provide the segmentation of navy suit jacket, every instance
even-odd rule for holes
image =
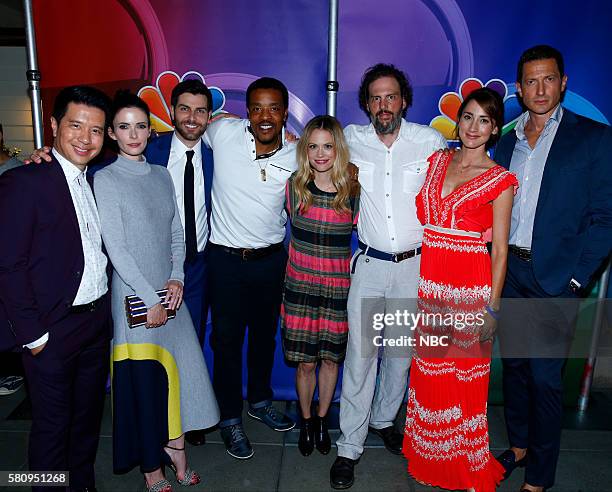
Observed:
[[[8,349],[35,341],[48,331],[52,338],[54,326],[67,316],[80,284],[84,267],[84,259],[77,217],[65,176],[58,161],[53,157],[52,163],[48,164],[22,166],[4,173],[0,178],[0,230],[3,236],[0,244],[0,349]],[[109,322],[109,339],[111,334]]]
[[[167,167],[170,154],[172,138],[175,132],[169,132],[161,135],[151,141],[145,149],[145,157],[150,164],[158,164]],[[211,198],[211,192],[213,176],[213,171],[214,167],[212,150],[201,141],[201,152],[203,163],[202,167],[204,176],[205,196],[205,202],[208,219],[210,220],[211,207],[212,203]]]
[[[546,161],[535,216],[531,248],[534,273],[537,281],[543,289],[551,295],[558,295],[565,291],[573,277],[585,288],[593,279],[593,275],[610,253],[612,242],[612,137],[612,128],[564,109],[564,113]],[[514,130],[500,139],[495,152],[495,161],[508,169],[517,139]]]

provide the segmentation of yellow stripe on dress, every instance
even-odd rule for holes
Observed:
[[[158,345],[147,343],[139,344],[122,344],[114,346],[112,357],[114,363],[128,359],[133,360],[154,360],[160,362],[165,369],[168,379],[168,431],[170,440],[180,437],[183,433],[181,424],[180,403],[180,383],[178,369],[174,358],[170,352]]]

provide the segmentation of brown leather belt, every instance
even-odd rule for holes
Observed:
[[[519,247],[515,245],[509,245],[508,248],[509,251],[520,259],[524,261],[528,262],[532,260],[532,254],[530,249],[526,248]]]
[[[234,248],[210,243],[210,246],[221,250],[227,253],[241,257],[245,261],[260,259],[270,255],[275,252],[280,250],[284,247],[282,242],[262,248]]]

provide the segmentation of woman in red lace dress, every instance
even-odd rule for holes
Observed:
[[[403,451],[408,460],[408,472],[419,482],[450,489],[461,489],[480,492],[494,491],[503,476],[503,469],[490,453],[486,412],[492,338],[506,267],[507,247],[513,195],[517,182],[515,176],[491,160],[486,152],[499,138],[503,121],[503,101],[495,91],[484,88],[470,93],[460,106],[457,132],[462,145],[458,151],[438,151],[429,158],[430,167],[423,187],[417,197],[417,215],[425,227],[423,240],[418,305],[423,316],[416,330],[416,349],[412,364]],[[436,334],[446,346],[426,347],[433,339]],[[486,243],[492,239],[492,251],[489,256]]]

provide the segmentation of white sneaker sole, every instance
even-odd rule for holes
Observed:
[[[250,455],[246,456],[238,456],[232,453],[226,447],[226,452],[231,456],[236,459],[243,460],[249,459],[254,455],[254,451],[252,451]]]

